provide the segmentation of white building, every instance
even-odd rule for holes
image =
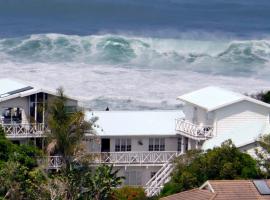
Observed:
[[[175,132],[175,119],[183,116],[183,112],[174,110],[172,111],[114,111],[92,112],[88,113],[88,119],[94,116],[98,117],[97,125],[96,127],[97,135],[100,140],[97,143],[94,139],[87,145],[89,151],[93,155],[96,164],[104,163],[109,164],[113,164],[118,170],[120,168],[119,175],[126,177],[124,184],[129,185],[146,187],[147,195],[153,195],[157,193],[162,185],[167,181],[173,168],[171,162],[175,157],[187,151],[190,146],[187,140],[183,138]]]
[[[54,91],[39,87],[32,84],[27,83],[15,80],[7,79],[0,79],[0,124],[3,128],[6,133],[6,137],[18,143],[24,143],[33,140],[36,145],[42,148],[43,144],[44,132],[45,134],[47,126],[46,121],[46,110],[48,102],[57,94],[56,90]],[[66,107],[72,111],[72,110],[76,109],[78,103],[76,99],[68,98]]]
[[[191,135],[201,144],[203,149],[210,149],[216,146],[220,146],[220,144],[226,140],[231,139],[236,146],[252,155],[254,154],[254,150],[257,146],[257,140],[260,135],[270,133],[269,121],[270,105],[247,96],[217,87],[207,87],[181,96],[177,98],[185,103],[183,111],[185,115],[185,118],[178,121],[177,126],[177,130],[187,135]],[[206,133],[206,136],[211,139],[201,143],[200,136],[201,132],[205,132],[205,130],[212,130]]]
[[[139,185],[145,187],[149,196],[158,194],[164,183],[169,180],[173,167],[172,160],[190,149],[206,149],[218,146],[225,140],[230,139],[244,151],[251,152],[256,146],[256,140],[259,135],[270,132],[269,121],[270,105],[240,94],[216,87],[208,87],[177,97],[183,104],[183,112],[179,110],[175,111],[118,111],[88,112],[85,118],[99,117],[95,127],[97,133],[96,137],[87,137],[84,143],[87,150],[93,159],[93,165],[106,164],[113,164],[116,169],[120,169],[119,174],[126,176],[125,185]],[[10,140],[22,143],[32,139],[37,145],[42,147],[42,143],[46,129],[46,104],[57,94],[49,90],[12,80],[2,79],[0,83],[0,104],[1,124]],[[59,156],[51,157],[50,169],[59,167]],[[76,107],[78,102],[74,98],[69,98],[67,104],[72,110]]]

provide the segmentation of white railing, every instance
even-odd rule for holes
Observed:
[[[45,168],[50,169],[60,169],[63,165],[63,160],[62,156],[46,156],[48,157],[43,157],[38,159],[38,161],[39,165],[43,165]]]
[[[145,191],[147,195],[147,196],[151,197],[152,196],[158,195],[163,187],[165,183],[167,183],[170,179],[170,175],[173,170],[173,164],[169,162],[168,162],[164,164],[150,180],[146,183],[145,187]]]
[[[6,134],[6,137],[9,138],[18,138],[37,137],[43,137],[45,132],[47,129],[43,123],[21,123],[15,124],[17,123],[11,124],[7,124],[3,123],[5,124],[0,124]]]
[[[119,166],[136,165],[150,165],[163,166],[165,162],[166,163],[169,162],[174,158],[179,155],[179,153],[175,151],[166,151],[162,152],[119,152],[97,153],[91,153],[87,154],[87,157],[92,165],[101,164],[111,164]],[[62,157],[60,156],[50,156],[43,158],[41,163],[47,164],[49,169],[58,169],[62,166],[63,162]]]
[[[209,139],[209,138],[213,137],[213,126],[205,125],[197,125],[190,122],[182,118],[180,119],[176,119],[176,124],[175,128],[177,132],[178,131],[184,134],[188,137],[190,137],[194,139],[203,140]]]
[[[140,165],[147,164],[145,165],[154,164],[159,164],[161,165],[169,161],[178,155],[178,151],[152,151],[154,152],[148,151],[141,151],[135,152],[131,151],[129,152],[118,152],[94,153],[90,153],[89,155],[91,159],[92,163],[100,164],[101,163],[105,163],[119,165]]]

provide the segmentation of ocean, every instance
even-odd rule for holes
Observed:
[[[7,77],[28,81],[44,86],[54,88],[63,86],[67,94],[78,96],[85,106],[95,110],[104,110],[107,106],[113,110],[172,109],[181,107],[176,97],[186,92],[206,86],[212,85],[224,87],[244,93],[252,93],[270,89],[270,11],[270,0],[206,0],[202,1],[194,0],[84,0],[1,0],[0,5],[0,78]]]

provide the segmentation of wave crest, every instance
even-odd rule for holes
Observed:
[[[189,70],[201,72],[229,74],[234,73],[253,73],[262,68],[269,63],[270,57],[270,41],[266,40],[234,41],[205,41],[173,39],[149,38],[140,38],[117,35],[76,36],[74,35],[50,34],[38,34],[27,37],[0,39],[0,55],[3,61],[30,62],[43,62],[47,63],[56,62],[69,62],[99,64],[103,64],[121,66],[126,66],[136,68],[151,68],[185,70]]]

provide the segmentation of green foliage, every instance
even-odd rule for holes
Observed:
[[[264,176],[265,178],[269,178],[270,176],[270,156],[269,158],[270,150],[270,134],[266,134],[268,135],[264,135],[259,138],[259,146],[261,146],[257,149],[256,154],[258,158],[258,162],[260,166],[263,170]]]
[[[7,199],[24,199],[22,198],[30,199],[39,199],[37,198],[32,198],[28,195],[33,192],[29,190],[32,188],[29,184],[33,182],[36,176],[31,175],[37,166],[37,160],[36,158],[41,156],[42,152],[35,147],[30,145],[18,145],[14,144],[6,138],[4,132],[0,127],[0,187],[0,198],[4,197]],[[41,184],[40,180],[37,184]]]
[[[124,186],[124,187],[114,190],[113,194],[111,198],[113,200],[147,200],[147,198],[144,189],[141,187],[136,187]]]
[[[251,95],[251,97],[255,98],[262,101],[266,103],[270,103],[270,91],[261,91],[261,92],[254,94]]]
[[[205,153],[200,152],[196,151],[191,151],[181,157],[176,162],[176,167],[172,175],[172,178],[170,182],[166,184],[161,193],[163,197],[164,196],[197,187],[199,186],[207,180],[238,179],[247,179],[258,178],[261,176],[261,172],[257,165],[256,161],[252,157],[247,154],[241,152],[234,146],[230,140],[225,142],[219,147],[209,150]]]
[[[62,155],[65,163],[64,168],[68,170],[70,162],[72,162],[72,157],[76,156],[77,153],[81,151],[81,143],[85,133],[92,129],[91,124],[92,123],[84,121],[85,117],[83,111],[69,112],[66,106],[67,98],[64,96],[63,89],[59,88],[58,91],[58,95],[50,104],[48,110],[49,110],[48,123],[50,131],[48,135],[48,140],[49,140],[47,149],[50,154],[57,154]]]
[[[71,169],[65,175],[61,173],[51,177],[47,188],[55,194],[54,199],[65,199],[80,200],[84,199],[93,200],[109,200],[113,193],[113,189],[120,186],[123,178],[117,176],[118,171],[113,171],[112,166],[104,165],[99,166],[95,169],[90,168],[89,165],[82,166],[78,166],[71,163]]]
[[[118,170],[114,171],[112,166],[105,165],[101,165],[95,170],[94,171],[90,177],[88,174],[86,181],[85,188],[87,188],[87,193],[86,191],[87,196],[93,199],[100,200],[105,200],[109,199],[113,192],[113,188],[115,188],[121,185],[123,178],[124,177],[121,177],[117,176]]]

